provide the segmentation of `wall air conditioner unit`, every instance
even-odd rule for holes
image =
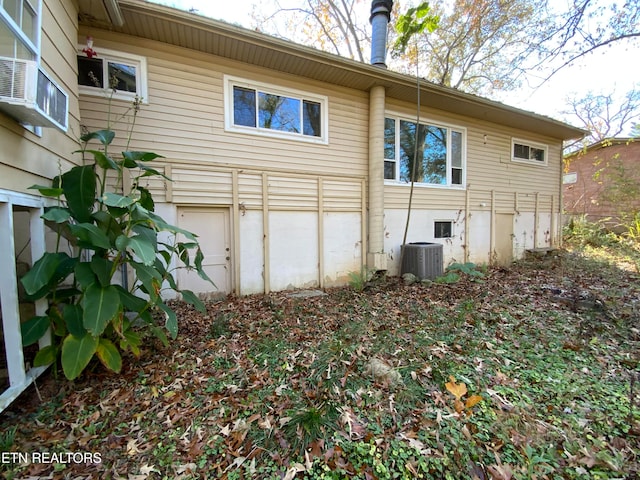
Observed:
[[[68,126],[68,96],[38,65],[35,61],[24,60],[12,58],[0,57],[0,110],[22,123],[34,126],[53,127],[66,131]]]

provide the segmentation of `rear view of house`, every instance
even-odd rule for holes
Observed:
[[[508,263],[530,248],[555,245],[560,237],[562,142],[585,133],[564,123],[428,82],[421,85],[420,120],[416,121],[416,79],[384,69],[384,56],[368,65],[190,13],[138,0],[6,0],[0,7],[2,46],[0,65],[0,236],[1,298],[8,381],[2,403],[14,397],[32,378],[20,344],[21,311],[17,277],[46,249],[45,226],[40,216],[48,201],[27,188],[32,184],[45,184],[81,159],[73,155],[82,131],[105,128],[108,121],[117,134],[115,148],[125,148],[128,113],[133,101],[141,105],[129,150],[152,151],[164,156],[154,166],[171,180],[152,180],[147,186],[154,196],[158,213],[170,222],[198,234],[205,257],[204,265],[216,288],[193,275],[178,271],[177,285],[203,295],[260,293],[283,289],[340,285],[364,268],[399,274],[400,251],[407,214],[414,146],[418,143],[417,173],[408,241],[442,243],[444,262]],[[390,1],[373,2],[377,15],[388,16]],[[48,306],[41,302],[24,308],[41,313]]]
[[[145,98],[134,136],[135,149],[156,151],[165,157],[159,164],[173,181],[148,185],[157,197],[158,210],[169,219],[200,234],[210,273],[220,291],[244,294],[294,288],[345,284],[349,273],[365,267],[397,273],[409,192],[408,174],[416,133],[421,147],[409,242],[442,242],[445,261],[508,262],[522,255],[525,249],[552,245],[558,241],[561,198],[562,139],[582,136],[582,131],[550,119],[433,84],[422,85],[420,129],[415,126],[416,85],[412,77],[339,57],[200,16],[136,0],[119,1],[123,25],[103,25],[88,14],[81,21],[77,50],[81,73],[91,61],[80,49],[90,35],[103,66],[126,65],[135,74],[130,91],[116,91],[115,107],[124,110],[135,93]],[[83,81],[80,90],[81,122],[91,130],[105,122],[106,89]],[[179,279],[187,288],[208,289],[197,278],[186,275]]]

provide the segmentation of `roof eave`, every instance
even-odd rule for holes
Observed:
[[[124,21],[123,25],[112,25],[112,31],[147,38],[220,56],[243,62],[262,61],[262,66],[295,75],[301,75],[311,79],[365,91],[376,85],[386,86],[388,98],[411,102],[416,101],[416,81],[415,77],[360,62],[207,17],[142,0],[104,0],[118,2]],[[553,119],[470,94],[424,81],[421,85],[421,105],[473,118],[525,130],[560,140],[582,138],[588,132]],[[196,35],[171,38],[170,34],[157,26],[163,24],[183,27],[206,33],[224,42],[209,41],[204,44],[195,40]],[[233,47],[219,45],[232,41]],[[153,27],[144,25],[156,21]]]

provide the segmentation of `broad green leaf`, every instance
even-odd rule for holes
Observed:
[[[138,279],[143,283],[150,280],[154,279],[159,282],[162,282],[162,277],[159,272],[155,268],[141,264],[137,262],[131,262],[130,265],[135,269]]]
[[[97,139],[102,145],[107,146],[112,142],[115,136],[115,132],[108,130],[98,130],[100,131],[91,132],[80,137],[82,142],[88,142],[93,139]]]
[[[57,306],[53,306],[48,312],[51,324],[52,324],[53,330],[54,335],[58,337],[66,337],[69,332],[67,325],[62,315]]]
[[[50,197],[58,198],[64,193],[62,188],[50,186],[33,185],[27,188],[34,189],[39,191],[42,195]]]
[[[155,262],[156,256],[156,251],[153,244],[144,238],[140,236],[136,236],[129,239],[129,247],[133,250],[137,257],[141,260],[143,264],[147,265],[151,265]]]
[[[153,229],[147,226],[138,224],[138,225],[133,226],[132,231],[142,238],[146,240],[153,248],[156,253],[157,251],[157,232]]]
[[[122,367],[122,358],[116,346],[109,340],[104,338],[100,338],[96,353],[99,359],[105,367],[117,373],[119,373]]]
[[[36,354],[33,363],[34,367],[46,366],[51,364],[56,361],[58,354],[59,350],[57,345],[49,345],[40,349]]]
[[[34,295],[55,280],[63,272],[59,272],[59,268],[64,266],[67,260],[71,258],[65,253],[60,252],[56,253],[46,252],[21,279],[21,282],[24,287],[27,294]]]
[[[162,249],[161,248],[158,252],[159,258],[163,259],[165,265],[169,265],[171,261],[172,255],[169,251]],[[161,242],[160,245],[164,245]]]
[[[52,207],[45,209],[45,213],[40,217],[45,220],[50,221],[57,223],[62,223],[68,221],[71,217],[71,213],[68,208],[56,207]]]
[[[78,151],[84,153],[89,153],[93,155],[95,162],[100,168],[105,169],[118,170],[118,167],[116,163],[111,157],[107,156],[104,152],[97,150],[91,150],[87,149]]]
[[[83,223],[90,221],[95,201],[96,193],[96,177],[93,165],[87,165],[85,166],[77,166],[62,175],[62,186],[68,207],[77,221]]]
[[[130,197],[117,194],[111,192],[107,192],[101,197],[101,202],[108,206],[121,208],[125,208],[135,203],[134,199]]]
[[[179,290],[175,281],[174,276],[170,274],[167,274],[163,276],[164,280],[168,283],[170,288],[175,291]]]
[[[215,288],[216,286],[212,280],[204,270],[202,263],[204,259],[204,256],[200,248],[198,247],[194,261],[198,275],[204,280],[210,282]]]
[[[78,338],[85,336],[87,332],[83,324],[83,311],[80,305],[73,304],[69,304],[64,306],[63,313],[63,317],[67,327],[69,333],[73,335]]]
[[[111,245],[108,236],[98,227],[91,223],[81,223],[74,225],[69,225],[72,232],[82,243],[82,247],[93,249],[110,249]]]
[[[50,325],[50,320],[48,316],[35,316],[21,324],[22,344],[25,347],[36,343],[47,331]]]
[[[143,299],[132,294],[119,285],[115,285],[120,297],[120,302],[127,312],[128,311],[139,313],[146,309],[148,305],[147,301]]]
[[[199,312],[205,313],[206,309],[205,305],[192,291],[188,290],[181,290],[180,292],[184,300],[189,303],[193,305]]]
[[[110,239],[110,241],[115,241],[115,238],[122,233],[124,226],[118,222],[118,217],[121,216],[118,209],[109,207],[109,211],[102,210],[94,213],[93,217],[99,229],[105,233]],[[122,209],[125,214],[127,209]]]
[[[160,340],[165,347],[169,347],[168,337],[167,339],[166,335],[162,329],[157,326],[153,325],[152,327],[151,325],[151,330],[156,337]]]
[[[137,189],[140,193],[139,203],[147,210],[152,212],[156,208],[151,194],[148,189],[145,188],[138,185]]]
[[[116,246],[119,251],[126,252],[127,248],[131,249],[139,260],[145,265],[150,266],[154,263],[156,256],[156,252],[153,245],[151,244],[145,239],[139,236],[129,237],[122,235],[116,239]]]
[[[120,346],[123,351],[129,349],[134,355],[139,356],[140,354],[140,346],[142,342],[140,335],[132,331],[128,330],[123,333],[124,338],[120,339]]]
[[[137,178],[140,178],[154,176],[159,176],[169,181],[171,181],[171,179],[165,175],[157,170],[140,163],[136,164],[144,173]]]
[[[126,151],[121,153],[126,160],[135,161],[141,161],[145,162],[147,161],[151,161],[157,158],[164,158],[164,157],[155,153],[151,152],[130,151]]]
[[[99,284],[104,287],[111,285],[112,274],[114,267],[114,262],[108,259],[95,255],[94,255],[90,263],[92,272],[93,272],[98,280]]]
[[[76,337],[70,334],[64,340],[62,346],[62,351],[61,360],[64,374],[70,381],[78,377],[86,367],[97,350],[99,340],[90,334],[80,337]]]
[[[91,266],[90,262],[79,262],[75,267],[74,271],[75,275],[75,279],[78,285],[84,290],[92,284],[96,283],[97,279],[93,270]]]
[[[92,335],[97,336],[101,335],[111,320],[118,314],[120,307],[119,301],[120,297],[117,290],[114,286],[103,287],[93,284],[86,289],[82,302],[83,311],[83,325]]]
[[[161,217],[150,212],[146,212],[147,217],[151,219],[154,223],[158,230],[166,231],[177,234],[182,234],[189,240],[193,241],[197,241],[197,235],[173,225],[167,223]],[[140,207],[139,205],[136,205],[136,209]]]
[[[159,308],[165,312],[166,316],[165,323],[165,327],[169,333],[172,339],[176,339],[178,331],[178,326],[177,317],[175,313],[172,309],[159,300],[156,304]]]

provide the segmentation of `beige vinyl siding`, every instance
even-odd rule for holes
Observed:
[[[530,134],[526,132],[466,118],[431,109],[422,109],[421,122],[431,121],[466,128],[466,184],[464,188],[469,190],[470,206],[472,210],[490,208],[493,194],[496,209],[506,211],[514,211],[516,204],[515,195],[517,191],[521,200],[518,204],[519,208],[534,211],[532,203],[525,200],[538,194],[549,198],[555,196],[555,206],[558,210],[559,181],[561,169],[561,141]],[[413,202],[416,208],[437,209],[464,209],[466,200],[464,190],[453,188],[433,187],[416,185]],[[548,145],[548,157],[546,166],[511,162],[512,137],[546,145]],[[395,185],[387,183],[385,187],[385,208],[406,208],[409,194],[409,185]],[[415,118],[415,110],[405,105],[391,103],[386,106],[388,111],[405,115],[408,119]]]
[[[71,153],[79,148],[76,139],[79,134],[79,115],[77,95],[77,74],[75,68],[75,51],[77,24],[77,12],[72,3],[64,0],[44,0],[42,10],[41,55],[41,65],[50,76],[65,90],[69,97],[69,128],[66,134],[54,128],[42,128],[42,137],[37,136],[12,119],[0,113],[0,144],[2,148],[0,155],[0,161],[3,165],[3,174],[0,178],[0,188],[34,194],[36,191],[27,188],[35,183],[45,183],[52,178],[79,161],[80,157]]]
[[[104,32],[93,32],[96,50],[101,47],[146,56],[148,65],[149,91],[149,104],[143,105],[137,121],[134,136],[135,149],[151,150],[170,158],[173,165],[182,163],[255,169],[266,171],[359,177],[365,176],[367,171],[368,97],[366,93],[342,88],[329,88],[325,85],[263,69],[192,51],[157,43]],[[323,145],[292,139],[273,138],[257,134],[224,131],[224,75],[227,75],[328,97],[328,145]],[[104,121],[105,104],[98,98],[86,96],[82,98],[83,122],[96,128],[100,120]]]

